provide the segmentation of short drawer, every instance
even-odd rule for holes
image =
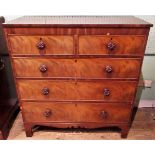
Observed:
[[[65,102],[61,103],[41,102],[23,102],[22,105],[23,109],[22,107],[24,118],[24,120],[28,122],[68,122],[66,123],[73,122],[79,123],[82,122],[98,122],[109,123],[128,122],[130,117],[131,107],[132,106],[123,104],[119,105],[108,103],[103,104],[101,103],[71,103]]]
[[[105,78],[109,79],[114,78],[118,79],[121,78],[138,78],[140,70],[141,63],[141,59],[129,58],[92,58],[90,59],[78,59],[76,65],[76,69],[77,73],[76,74],[78,78],[85,78],[100,79]]]
[[[110,101],[127,102],[131,102],[134,96],[136,85],[137,82],[131,81],[108,81],[106,80],[98,82],[86,81],[88,82],[76,81],[57,81],[47,80],[49,81],[43,80],[18,80],[17,83],[18,88],[21,100],[50,100],[54,101],[75,100],[93,100]]]
[[[39,58],[27,58],[21,57],[23,58],[14,58],[13,60],[15,71],[15,76],[18,77],[39,77],[46,78],[50,77],[54,78],[55,77],[59,78],[72,77],[76,78],[76,71],[75,60],[73,59],[63,59]],[[24,73],[23,71],[24,69]]]
[[[106,78],[110,79],[111,78],[138,78],[141,64],[141,59],[131,58],[102,58],[80,59],[54,59],[48,58],[50,59],[40,58],[27,58],[21,57],[23,58],[15,58],[13,59],[16,77],[23,77],[28,78],[32,77],[51,78],[74,78],[76,77],[82,79],[97,79]]]
[[[92,55],[143,55],[145,48],[146,37],[142,35],[108,35],[82,35],[80,36],[79,37],[79,54],[85,55],[89,54]]]
[[[73,54],[73,36],[63,36],[65,35],[57,36],[22,36],[10,35],[9,38],[10,43],[11,47],[12,54],[30,55],[53,55],[51,54],[56,55],[68,55]]]

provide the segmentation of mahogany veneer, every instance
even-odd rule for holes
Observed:
[[[80,81],[76,82],[72,81],[62,81],[57,80],[53,81],[49,80],[18,80],[17,83],[20,94],[20,99],[23,100],[52,100],[56,101],[65,100],[77,100],[81,101],[85,100],[110,101],[130,102],[133,98],[134,92],[135,94],[136,82],[134,81],[113,81],[109,80],[99,81]],[[48,89],[46,94],[43,92],[47,89]],[[127,88],[126,92],[124,90]],[[107,94],[106,92],[107,89]]]
[[[94,36],[96,35],[91,36],[89,35],[83,36],[79,36],[79,54],[86,54],[90,55],[92,54],[94,55],[99,54],[106,55],[113,54],[119,55],[117,54],[128,55],[142,55],[145,47],[145,40],[146,40],[145,36],[136,35],[129,36],[131,35],[110,35],[110,33],[106,35],[102,35]],[[114,45],[113,49],[107,48],[110,43],[112,44],[110,45]],[[131,46],[128,46],[129,45]]]
[[[134,105],[134,101],[139,80],[142,63],[148,36],[151,24],[137,18],[128,16],[111,17],[109,16],[104,17],[100,16],[40,16],[31,17],[22,17],[13,21],[3,24],[5,34],[12,63],[12,67],[14,71],[14,76],[20,102],[26,134],[28,136],[32,136],[32,128],[36,125],[42,125],[63,128],[94,128],[110,126],[111,127],[116,126],[121,128],[121,137],[126,138],[130,127],[132,111]]]
[[[27,103],[23,102],[24,107],[22,108],[25,112],[25,118],[27,122],[31,119],[32,122],[38,122],[38,119],[43,122],[70,122],[82,123],[85,122],[89,123],[94,122],[99,123],[97,122],[108,123],[120,123],[129,121],[130,111],[131,106],[130,105],[120,104],[116,104],[106,103],[102,104],[98,103],[77,103],[77,104],[65,102],[63,103],[58,103],[60,102],[50,104],[46,102],[40,103],[41,102],[35,103],[31,102]],[[118,113],[121,109],[122,113]],[[46,117],[42,117],[43,114]]]
[[[15,68],[15,73],[17,78],[29,78],[31,73],[31,78],[54,78],[62,77],[67,78],[75,78],[73,77],[82,78],[92,79],[99,78],[97,79],[114,78],[130,78],[137,79],[139,75],[139,68],[141,64],[141,59],[137,58],[123,58],[125,59],[117,58],[89,58],[83,59],[83,58],[76,60],[78,59],[63,59],[57,58],[59,59],[45,58],[33,58],[21,57],[17,57],[13,59],[13,61]],[[23,73],[23,69],[24,67],[24,71]],[[95,70],[95,75],[94,73]]]
[[[64,35],[58,36],[22,36],[10,35],[10,43],[13,55],[14,54],[39,54],[40,56],[40,49],[36,48],[37,45],[36,45],[37,41],[39,45],[40,42],[43,42],[45,45],[45,49],[43,52],[43,54],[73,54],[73,36],[62,36]],[[34,46],[35,44],[36,46]]]

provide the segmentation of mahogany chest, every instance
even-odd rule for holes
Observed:
[[[32,128],[36,125],[41,125],[62,128],[90,128],[113,127],[119,127],[121,130],[121,137],[125,138],[127,136],[131,122],[131,117],[142,65],[145,49],[150,28],[152,24],[130,16],[45,16],[26,16],[3,24],[4,30],[12,64],[16,86],[24,123],[26,135],[29,137],[33,135]]]

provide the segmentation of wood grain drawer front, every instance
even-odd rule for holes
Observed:
[[[96,55],[94,54],[101,55],[123,55],[143,55],[145,48],[146,37],[141,35],[137,36],[131,35],[112,35],[108,36],[100,35],[97,36],[93,35],[82,35],[84,36],[79,36],[79,54],[87,54]]]
[[[80,122],[98,122],[109,123],[124,122],[128,122],[129,120],[130,113],[131,109],[131,106],[123,104],[119,105],[120,106],[108,103],[106,104],[98,103],[76,103],[78,104],[72,103],[65,103],[35,102],[24,102],[23,104],[22,102],[23,108],[23,112],[25,121],[30,122]]]
[[[9,36],[10,43],[12,52],[12,54],[35,55],[53,54],[58,55],[56,54],[68,55],[73,54],[73,36],[36,36],[18,36],[12,35],[14,36]]]
[[[74,78],[76,77],[81,79],[86,78],[94,79],[107,78],[138,78],[139,74],[139,70],[141,62],[141,59],[127,58],[129,59],[113,58],[103,58],[83,59],[76,59],[78,60],[72,59],[54,59],[26,58],[22,57],[24,58],[15,58],[13,59],[16,76],[17,77],[27,77],[25,78],[31,77],[35,77],[50,78],[48,77],[57,78],[65,78],[69,77]]]
[[[62,78],[67,77],[76,77],[76,73],[75,60],[73,59],[52,59],[28,58],[15,58],[13,59],[16,76],[17,77],[40,77],[44,78],[49,77],[58,77]],[[24,73],[23,71],[24,69]]]
[[[128,58],[130,59],[112,58],[98,58],[94,59],[78,59],[76,64],[77,76],[79,78],[109,78],[107,79],[114,78],[138,78],[139,74],[139,69],[141,64],[141,60],[139,59],[134,59]]]
[[[101,82],[86,82],[78,81],[80,82],[68,81],[56,81],[36,80],[18,80],[17,83],[19,92],[22,100],[55,100],[59,101],[68,100],[95,100],[112,101],[125,102],[123,101],[129,102],[133,99],[135,91],[136,86],[136,82],[132,81],[128,82],[124,81],[107,81],[105,80]]]

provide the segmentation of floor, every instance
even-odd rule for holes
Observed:
[[[104,128],[100,129],[91,130],[75,129],[53,129],[45,127],[42,127],[36,128],[33,137],[29,138],[25,136],[25,134],[23,126],[21,113],[19,113],[13,125],[8,138],[10,140],[53,140],[101,140],[105,140],[103,139],[110,140],[117,140],[121,139],[120,137],[120,133],[119,129]],[[130,130],[127,139],[140,140],[155,140],[155,108],[139,108],[136,114]]]

